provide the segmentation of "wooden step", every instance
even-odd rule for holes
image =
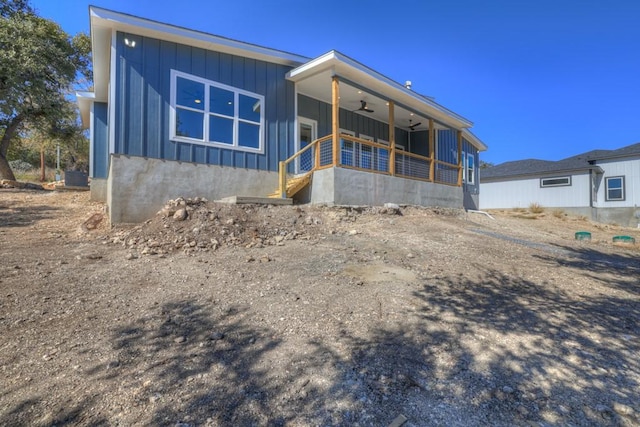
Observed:
[[[312,172],[307,173],[307,174],[287,179],[286,192],[286,197],[290,198],[304,188],[309,184],[311,180]],[[268,195],[269,198],[280,198],[281,196],[278,188],[274,192]]]

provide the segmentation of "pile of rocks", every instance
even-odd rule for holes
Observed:
[[[262,247],[276,245],[284,245],[285,241],[301,238],[308,239],[317,233],[322,221],[317,218],[309,216],[300,208],[265,205],[238,205],[210,202],[203,198],[180,198],[167,202],[155,217],[138,226],[129,229],[115,230],[110,239],[110,243],[121,244],[132,251],[130,258],[140,255],[161,255],[178,251],[183,251],[187,253],[213,251],[223,246]]]

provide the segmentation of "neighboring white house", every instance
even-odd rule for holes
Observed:
[[[557,161],[548,161],[531,159],[508,162],[485,169],[480,170],[480,209],[525,208],[534,203],[547,207],[584,215],[598,221],[635,227],[640,224],[640,142],[615,150],[595,150]]]

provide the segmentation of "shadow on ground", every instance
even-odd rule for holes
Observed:
[[[480,280],[453,278],[423,283],[414,293],[402,319],[395,322],[371,321],[369,331],[344,323],[339,335],[304,343],[307,350],[292,348],[280,332],[262,325],[248,306],[222,307],[213,302],[207,304],[188,298],[160,306],[113,330],[112,344],[119,357],[99,364],[85,372],[86,380],[104,383],[106,394],[100,398],[122,408],[121,420],[109,418],[108,423],[196,426],[205,425],[356,425],[387,426],[401,413],[408,418],[408,426],[610,425],[633,425],[639,422],[634,407],[640,399],[640,307],[637,300],[602,296],[588,299],[566,293],[548,284],[540,284],[488,270]],[[90,412],[96,398],[88,396],[86,400],[61,413],[50,425],[104,425],[104,416]],[[10,425],[17,412],[35,403],[27,401],[2,417],[0,423]]]
[[[582,275],[587,274],[592,279],[600,281],[608,286],[622,289],[632,293],[640,294],[640,252],[636,254],[630,253],[606,253],[593,248],[584,248],[561,247],[569,255],[566,257],[554,257],[546,255],[536,255],[536,257],[545,261],[558,264],[559,266],[572,268],[579,270]]]
[[[421,302],[413,319],[395,327],[378,328],[364,339],[347,336],[341,339],[350,352],[346,357],[331,349],[327,343],[318,343],[315,357],[319,360],[328,357],[337,370],[329,392],[315,403],[305,402],[317,412],[330,396],[350,403],[349,409],[320,420],[329,424],[388,425],[400,412],[410,420],[408,425],[422,426],[439,425],[457,426],[480,425],[502,426],[523,425],[638,425],[637,404],[640,398],[640,305],[636,299],[602,296],[590,299],[568,294],[548,284],[538,284],[489,270],[480,281],[450,279],[424,285],[415,295]]]
[[[0,200],[0,227],[20,227],[32,225],[36,222],[45,219],[53,218],[58,208],[45,205],[22,207],[9,206]]]

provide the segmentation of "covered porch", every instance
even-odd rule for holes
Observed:
[[[486,147],[467,130],[472,123],[428,98],[412,91],[409,84],[402,86],[336,51],[332,51],[290,71],[286,77],[295,83],[298,119],[295,154],[279,164],[279,187],[274,197],[290,197],[307,186],[313,173],[332,168],[346,169],[357,172],[448,186],[452,194],[461,192],[465,172],[463,154],[465,146]],[[402,191],[392,180],[380,178],[372,182]],[[330,174],[335,178],[360,175],[335,171]],[[325,181],[327,172],[314,175],[314,180],[323,176]],[[354,188],[343,188],[342,191],[354,191]]]

